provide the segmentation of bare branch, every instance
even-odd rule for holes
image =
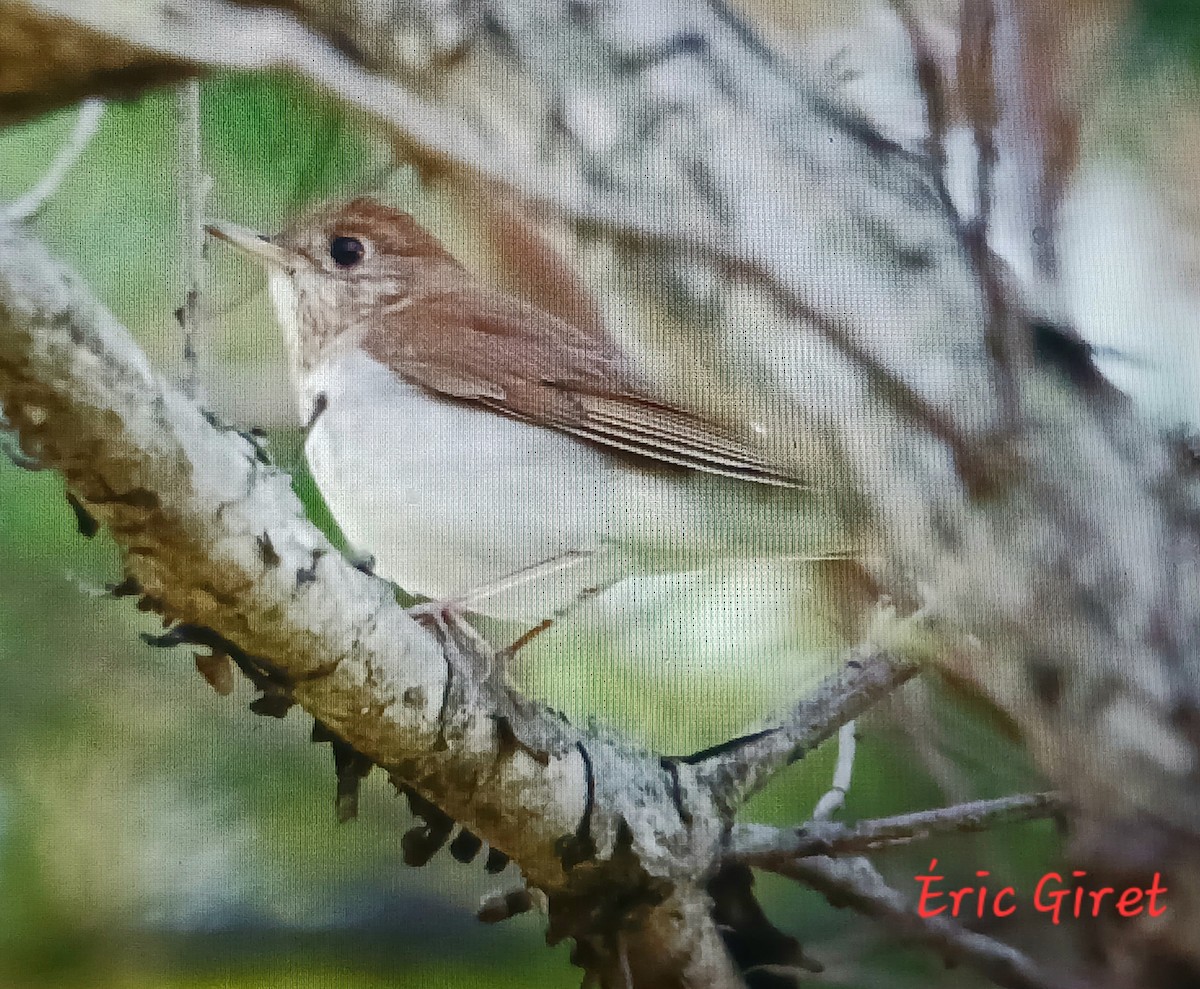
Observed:
[[[134,14],[116,1],[0,0],[0,7],[52,37],[64,31],[79,69],[41,68],[0,36],[0,114],[65,103],[114,83],[112,51],[138,70],[139,85],[212,67],[288,68],[386,124],[423,164],[477,168],[555,210],[600,245],[586,273],[611,295],[644,290],[647,281],[671,286],[679,306],[717,314],[713,332],[694,338],[788,403],[787,440],[816,448],[814,471],[837,479],[854,524],[865,518],[877,553],[868,564],[873,582],[899,600],[913,595],[916,581],[929,588],[945,624],[978,639],[979,648],[940,651],[936,662],[1010,714],[1048,778],[1067,793],[1093,865],[1116,869],[1144,866],[1148,848],[1186,897],[1199,896],[1196,684],[1200,678],[1200,505],[1193,467],[1090,368],[1086,348],[1068,347],[1006,363],[1006,346],[1023,355],[1040,332],[1002,283],[1003,266],[982,266],[963,241],[924,155],[913,155],[885,140],[828,85],[716,15],[704,0],[676,0],[656,6],[649,38],[643,0],[559,4],[504,0],[475,4],[365,0],[292,0],[286,12],[222,0],[195,0],[173,18]],[[1152,935],[1132,926],[1116,961],[1152,986],[1174,965],[1200,967],[1194,927],[1183,911],[1165,916]],[[1014,436],[1011,393],[1020,390],[1023,430]],[[997,298],[1011,320],[996,321]],[[1170,965],[1148,965],[1166,952]]]
[[[736,742],[725,744],[689,757],[686,761],[695,764],[702,781],[712,788],[717,800],[730,812],[764,786],[782,768],[794,762],[916,674],[919,666],[882,651],[875,651],[849,660],[841,673],[824,681],[811,696],[798,704],[781,724]]]
[[[3,208],[2,212],[11,220],[20,221],[32,219],[55,194],[65,177],[74,166],[93,138],[103,117],[106,107],[105,101],[89,97],[81,103],[75,124],[68,139],[52,160],[44,176],[27,194]]]
[[[840,727],[838,738],[838,755],[833,776],[832,786],[819,800],[812,813],[812,820],[817,821],[829,821],[835,813],[843,807],[851,784],[855,757],[857,746],[856,725],[853,720]]]
[[[773,871],[782,862],[799,856],[860,854],[949,833],[982,831],[1008,824],[1047,818],[1064,812],[1066,807],[1059,794],[1046,792],[970,802],[942,808],[847,824],[815,820],[792,830],[751,824],[735,826],[730,835],[728,857],[736,861]]]
[[[922,918],[908,903],[903,895],[891,887],[865,858],[837,859],[818,856],[793,860],[782,873],[825,894],[833,904],[847,907],[881,921],[897,935],[935,950],[949,962],[965,964],[977,970],[997,985],[1011,989],[1065,989],[1078,985],[1072,980],[1054,978],[1020,951],[985,935],[968,930],[942,915]]]
[[[183,392],[188,398],[203,403],[203,386],[200,373],[201,362],[198,350],[198,339],[202,337],[201,316],[206,240],[207,203],[212,183],[211,178],[204,169],[201,133],[201,97],[199,79],[191,79],[181,84],[178,95],[180,159],[180,186],[183,302],[175,313],[183,335]]]

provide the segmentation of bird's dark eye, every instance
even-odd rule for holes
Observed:
[[[338,236],[331,239],[329,245],[329,254],[332,259],[339,267],[348,268],[354,266],[364,258],[366,250],[363,244],[359,239],[348,236]]]

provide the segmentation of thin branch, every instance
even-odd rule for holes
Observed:
[[[9,219],[15,221],[26,221],[35,217],[45,204],[57,191],[66,176],[78,161],[96,133],[106,108],[106,102],[100,99],[88,98],[81,103],[75,124],[69,137],[54,157],[41,180],[24,196],[11,203],[1,211]]]
[[[179,125],[181,244],[183,302],[175,313],[183,335],[183,356],[184,370],[182,386],[185,395],[194,401],[203,402],[203,387],[201,379],[198,340],[202,337],[201,312],[206,244],[205,224],[207,219],[207,202],[213,180],[204,170],[201,131],[201,96],[199,79],[189,79],[180,86],[178,97]]]
[[[778,726],[690,757],[687,761],[696,763],[701,779],[712,788],[716,799],[730,813],[763,787],[778,771],[798,759],[915,675],[919,669],[917,665],[880,650],[850,659],[841,672],[823,682],[811,696],[798,704]]]
[[[815,820],[795,829],[782,829],[754,824],[734,826],[730,836],[728,858],[774,872],[783,861],[805,856],[859,854],[950,833],[982,831],[1004,825],[1047,818],[1063,812],[1067,808],[1060,795],[1053,791],[970,802],[947,807],[846,824]]]
[[[961,230],[961,237],[984,292],[987,309],[986,342],[995,363],[995,382],[1009,431],[1017,429],[1021,419],[1018,371],[1028,356],[1002,272],[1003,265],[992,249],[996,170],[999,162],[999,128],[1003,110],[997,85],[999,17],[995,0],[963,0],[958,66],[959,89],[976,148],[976,214]]]
[[[1001,115],[995,78],[997,15],[993,0],[964,0],[959,55],[959,86],[965,112],[971,127],[977,154],[976,179],[976,214],[974,219],[985,232],[989,228],[994,202],[994,174],[998,159],[997,131]]]
[[[868,861],[862,858],[844,859],[810,857],[792,860],[784,874],[826,895],[834,905],[845,906],[880,921],[897,935],[935,950],[949,962],[969,965],[1004,989],[1066,989],[1076,983],[1053,977],[1022,952],[988,936],[968,930],[942,915],[923,917],[910,906],[903,894],[891,887]]]
[[[856,725],[853,720],[840,727],[838,738],[838,755],[833,776],[832,787],[818,800],[811,817],[815,821],[829,821],[835,813],[843,807],[851,784],[857,746]]]
[[[947,153],[946,139],[950,121],[949,96],[944,75],[933,45],[930,41],[919,19],[906,0],[891,0],[891,5],[907,35],[914,61],[916,79],[924,99],[929,132],[928,139],[928,150],[935,164],[937,172],[943,179],[946,175]]]
[[[944,210],[961,226],[963,221],[950,191],[947,138],[950,120],[950,92],[938,57],[920,21],[907,0],[891,0],[891,5],[907,35],[914,62],[916,80],[924,101],[928,129],[927,150],[932,162],[931,174]]]

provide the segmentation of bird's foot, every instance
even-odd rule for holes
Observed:
[[[372,555],[367,555],[363,556],[353,556],[349,557],[349,561],[354,568],[360,572],[368,576],[375,576],[376,558]]]
[[[504,668],[504,654],[494,652],[491,645],[466,619],[467,612],[462,599],[440,599],[422,603],[407,609],[407,613],[435,637],[448,661],[465,664],[471,678],[480,683],[487,682],[498,676],[502,677]]]
[[[459,599],[434,599],[407,608],[407,614],[424,627],[436,633],[447,635],[453,630],[466,624],[466,610]]]

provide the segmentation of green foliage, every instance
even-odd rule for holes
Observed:
[[[1142,50],[1157,58],[1165,54],[1180,56],[1188,60],[1194,69],[1200,70],[1200,5],[1193,0],[1137,0],[1136,9],[1142,35]]]

